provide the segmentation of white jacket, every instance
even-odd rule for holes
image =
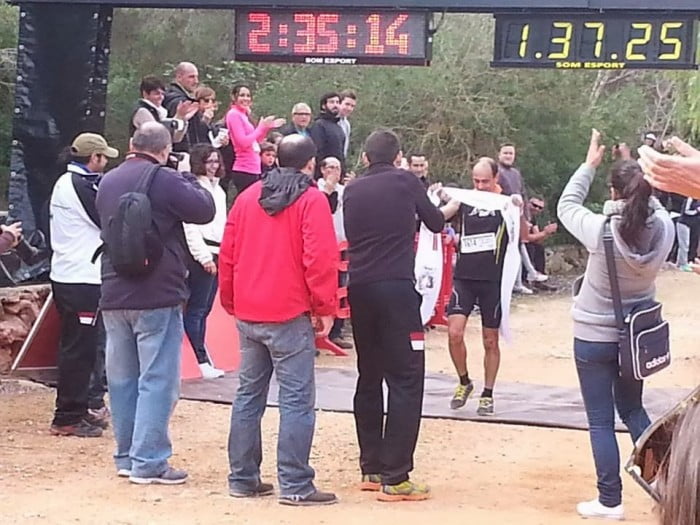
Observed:
[[[84,284],[101,285],[101,261],[99,257],[93,264],[92,259],[96,251],[102,244],[100,229],[90,217],[79,197],[72,180],[73,174],[90,175],[83,167],[73,163],[68,165],[67,171],[57,181],[53,189],[50,200],[50,241],[52,250],[50,279],[55,282],[67,284]],[[97,189],[96,185],[85,181],[93,206]]]
[[[340,244],[340,242],[346,241],[346,238],[344,226],[343,201],[344,197],[344,186],[340,184],[336,184],[335,190],[338,194],[338,204],[336,210],[332,215],[334,228],[337,240]],[[317,183],[318,189],[322,191],[325,186],[325,181],[322,177]]]
[[[216,211],[213,220],[207,224],[199,225],[186,223],[183,225],[188,248],[194,259],[202,265],[213,261],[213,256],[219,254],[219,248],[223,235],[226,222],[227,209],[226,208],[226,194],[219,184],[219,178],[210,179],[206,176],[198,176],[197,178],[200,185],[209,191],[214,199]]]

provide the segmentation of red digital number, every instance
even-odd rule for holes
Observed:
[[[271,29],[271,23],[270,16],[265,13],[249,13],[248,18],[248,22],[252,24],[256,23],[260,25],[259,29],[253,29],[248,32],[248,47],[252,53],[268,53],[272,50],[270,44],[261,42],[260,39],[269,36]]]
[[[316,32],[319,39],[324,38],[328,40],[325,43],[317,42],[316,48],[316,52],[332,54],[337,52],[339,47],[339,38],[338,34],[335,30],[327,28],[327,24],[336,24],[339,22],[339,18],[338,14],[318,14],[316,22]]]
[[[305,28],[297,31],[295,36],[305,38],[305,42],[301,44],[294,43],[294,53],[314,53],[316,46],[316,20],[313,14],[307,13],[294,13],[294,21],[297,23],[304,24]]]
[[[408,15],[402,14],[397,16],[387,29],[386,34],[386,46],[396,46],[400,55],[408,55],[409,51],[409,45],[410,35],[407,33],[399,33],[397,36],[397,31],[404,23],[408,19]]]
[[[365,47],[365,54],[384,54],[385,50],[383,45],[381,43],[381,16],[378,14],[371,14],[366,20],[370,27],[369,42]]]

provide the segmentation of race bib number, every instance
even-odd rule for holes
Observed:
[[[496,237],[495,233],[485,233],[481,234],[465,235],[461,237],[460,250],[461,253],[466,254],[490,251],[496,251]]]

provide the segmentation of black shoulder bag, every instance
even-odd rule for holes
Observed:
[[[655,301],[649,301],[634,307],[626,317],[624,316],[613,250],[613,239],[609,217],[604,226],[603,241],[614,307],[616,323],[619,333],[619,361],[621,377],[642,380],[670,365],[671,359],[669,339],[669,325],[662,317],[662,305]]]

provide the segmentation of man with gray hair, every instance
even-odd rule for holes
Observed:
[[[292,117],[291,121],[278,130],[282,135],[286,136],[296,134],[306,137],[310,136],[308,129],[311,121],[312,114],[310,106],[305,103],[301,102],[294,105],[292,111]]]
[[[146,122],[134,133],[125,162],[105,175],[97,193],[96,206],[100,220],[104,245],[100,307],[102,311],[107,338],[106,345],[107,372],[116,445],[115,459],[117,474],[137,484],[177,484],[186,482],[187,474],[168,465],[172,450],[168,432],[169,419],[179,395],[180,371],[180,349],[183,337],[182,306],[189,296],[186,282],[188,254],[182,223],[206,224],[214,218],[215,208],[211,194],[199,184],[194,176],[165,166],[172,148],[170,132],[159,122]],[[145,249],[145,270],[137,275],[125,271],[118,262],[124,255],[113,235],[114,231],[129,231],[131,237],[137,234],[140,227],[154,233]],[[147,225],[131,223],[128,208],[136,205],[144,193],[150,202],[151,223]]]

